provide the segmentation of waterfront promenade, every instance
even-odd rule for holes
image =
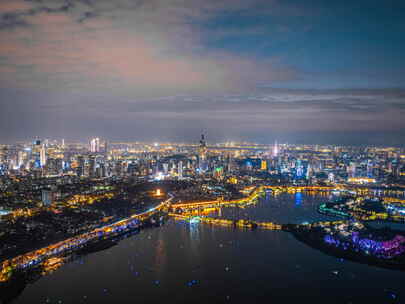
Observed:
[[[163,209],[169,204],[173,197],[171,197],[160,204],[159,205],[141,213],[133,215],[129,218],[123,219],[111,224],[95,229],[91,231],[42,248],[4,261],[0,265],[0,282],[8,281],[13,271],[18,270],[22,270],[39,264],[49,258],[70,252],[81,248],[91,241],[99,239],[107,238],[114,235],[132,229],[140,228],[142,222]]]

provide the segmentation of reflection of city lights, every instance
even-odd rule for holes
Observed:
[[[299,206],[300,205],[302,204],[302,194],[301,192],[297,192],[295,195],[295,205]]]
[[[161,195],[161,190],[159,189],[156,190],[156,195],[159,196]]]

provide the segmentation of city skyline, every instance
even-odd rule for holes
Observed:
[[[198,146],[200,142],[197,137],[193,139],[187,140],[183,138],[183,140],[140,140],[135,138],[118,140],[112,140],[108,138],[91,136],[81,139],[52,138],[36,136],[33,138],[25,139],[0,143],[0,147],[29,146],[37,141],[41,141],[41,146],[56,145],[62,146],[73,145],[79,145],[85,147],[90,147],[90,151],[97,152],[92,148],[95,140],[101,141],[105,144],[114,144],[112,145],[127,144],[142,145],[155,146],[156,148],[173,145],[174,146]],[[209,139],[207,142],[207,148],[212,148],[225,146],[232,147],[242,147],[251,145],[261,147],[267,147],[272,149],[276,146],[303,147],[323,147],[368,148],[386,148],[401,149],[405,146],[401,143],[391,144],[393,145],[360,142],[354,143],[345,142],[337,144],[330,142],[311,141],[307,142],[303,142],[299,141],[295,142],[281,141],[276,138],[273,142],[269,139],[267,141],[241,140],[234,140],[230,139],[218,140]],[[206,132],[202,134],[206,136]],[[100,151],[100,147],[96,150]]]
[[[11,143],[17,140],[26,140],[35,136],[84,140],[97,134],[111,140],[192,141],[203,129],[212,141],[247,140],[265,143],[277,140],[294,143],[401,145],[405,138],[405,96],[404,59],[405,43],[401,33],[405,27],[401,12],[404,4],[394,0],[388,2],[364,1],[349,4],[319,1],[214,1],[128,1],[51,0],[35,1],[0,2],[0,84],[0,142]]]
[[[297,0],[0,0],[0,304],[63,303],[336,303],[403,303],[405,298],[405,76],[405,2],[401,0],[359,0],[355,1]]]
[[[284,144],[279,141],[268,144],[228,142],[216,144],[203,132],[190,143],[114,142],[97,135],[83,142],[72,142],[64,139],[36,138],[26,142],[0,146],[0,303],[80,302],[95,303],[141,301],[179,303],[174,297],[178,294],[189,302],[196,298],[221,303],[235,297],[237,303],[247,303],[250,298],[277,299],[284,303],[295,303],[303,298],[313,303],[324,303],[332,293],[335,303],[345,303],[347,299],[377,298],[382,304],[387,299],[403,298],[404,293],[401,277],[405,268],[405,148],[395,147]],[[357,278],[355,289],[352,279],[344,277],[348,273]],[[322,283],[325,294],[320,294],[318,281]],[[298,283],[294,293],[285,292]],[[258,289],[260,282],[267,287],[263,291]]]

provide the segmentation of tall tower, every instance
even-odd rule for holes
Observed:
[[[45,144],[43,144],[40,151],[40,166],[43,167],[45,166],[47,161],[46,150]]]
[[[200,144],[198,150],[199,168],[201,172],[206,171],[207,167],[206,163],[207,153],[207,148],[204,134],[202,134],[201,137]]]
[[[78,155],[77,158],[77,162],[78,164],[76,169],[77,173],[78,178],[79,177],[84,175],[85,167],[85,161],[84,156],[80,155]]]
[[[94,155],[90,155],[88,161],[88,166],[89,168],[88,172],[90,177],[94,177],[96,172],[96,156]]]
[[[205,138],[204,134],[201,134],[201,137],[199,149],[199,155],[203,158],[205,159],[206,157],[207,148],[206,145]]]
[[[93,138],[90,142],[90,152],[95,153],[101,152],[100,151],[100,139],[98,138]]]
[[[179,161],[178,166],[178,178],[181,179],[183,178],[183,162],[181,161]]]
[[[279,151],[277,140],[276,140],[274,145],[273,148],[273,152],[272,154],[275,159],[278,155]]]
[[[105,140],[104,145],[104,152],[107,157],[108,151],[108,144],[107,140]]]
[[[373,164],[371,160],[369,159],[367,163],[367,177],[371,177],[369,178],[373,177]]]

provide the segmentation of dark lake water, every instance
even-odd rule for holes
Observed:
[[[237,303],[405,303],[405,272],[389,270],[356,263],[329,256],[298,241],[290,234],[286,232],[261,230],[249,231],[235,230],[231,228],[193,224],[171,220],[161,227],[143,230],[138,234],[122,241],[118,245],[106,250],[90,254],[63,266],[55,272],[29,284],[12,303]],[[222,209],[222,216],[230,218],[246,218],[284,223],[299,223],[330,219],[317,213],[316,206],[329,198],[324,196],[310,196],[303,194],[282,194],[276,197],[268,195],[256,205],[243,209]]]

